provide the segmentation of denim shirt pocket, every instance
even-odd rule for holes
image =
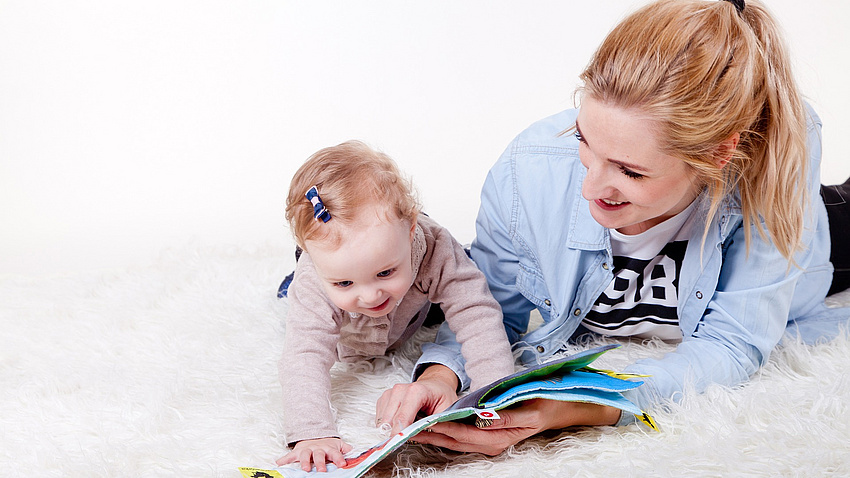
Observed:
[[[535,269],[520,262],[516,282],[517,290],[537,307],[543,317],[550,317],[553,309],[554,305],[548,295],[548,291],[544,280],[541,274]]]

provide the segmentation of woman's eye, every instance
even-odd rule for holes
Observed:
[[[581,133],[576,129],[575,133],[574,134],[575,137],[578,141],[583,143],[584,141],[584,139]]]
[[[635,172],[627,168],[621,166],[620,169],[623,174],[630,178],[635,179],[640,179],[644,177],[644,175]]]
[[[395,269],[389,269],[379,272],[377,275],[377,277],[384,278],[391,276],[395,271]]]
[[[346,288],[352,285],[352,281],[342,281],[338,282],[335,282],[334,285],[336,287],[342,288]]]

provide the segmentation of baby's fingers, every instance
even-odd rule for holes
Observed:
[[[327,458],[328,462],[332,462],[339,468],[345,467],[346,461],[343,454],[339,451],[332,451],[328,453]]]
[[[312,458],[315,463],[317,471],[322,472],[327,472],[326,463],[326,452],[321,449],[317,449],[313,451]],[[305,471],[309,471],[311,469],[306,467]]]
[[[291,463],[297,461],[297,455],[295,451],[291,451],[282,457],[277,459],[275,462],[278,466],[280,466]]]
[[[327,458],[330,463],[332,461],[337,467],[342,468],[346,465],[346,460],[344,455],[352,450],[353,446],[345,442],[340,441],[340,445],[339,450],[329,450]]]

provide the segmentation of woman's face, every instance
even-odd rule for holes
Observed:
[[[580,142],[579,153],[581,162],[588,171],[582,187],[582,196],[589,201],[591,214],[602,226],[630,235],[638,234],[660,223],[682,211],[696,198],[700,189],[694,172],[685,162],[661,152],[652,121],[640,116],[638,112],[602,103],[590,97],[584,97],[576,123],[576,136]]]

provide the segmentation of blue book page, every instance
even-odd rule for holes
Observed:
[[[561,376],[587,366],[604,353],[620,346],[615,344],[609,344],[590,349],[562,358],[525,369],[503,378],[477,390],[471,392],[458,400],[450,408],[478,407],[490,396],[501,393],[521,383],[553,376]]]
[[[636,388],[644,382],[637,381],[628,381],[592,372],[573,371],[567,375],[553,377],[543,380],[536,380],[517,385],[497,396],[487,399],[479,408],[495,409],[504,408],[507,401],[515,404],[517,400],[527,400],[529,395],[533,393],[551,394],[549,398],[557,400],[555,392],[576,389],[583,389],[610,392],[621,392]]]

